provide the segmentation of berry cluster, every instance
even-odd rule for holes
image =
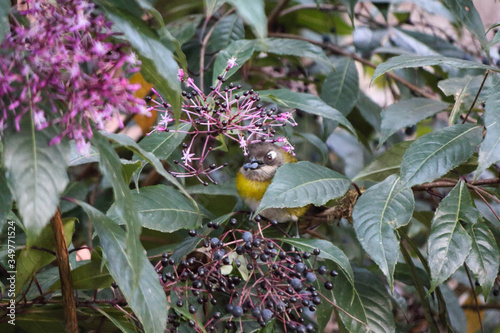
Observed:
[[[338,272],[326,268],[318,259],[320,249],[314,249],[312,253],[301,251],[276,240],[264,236],[263,231],[271,225],[261,228],[259,223],[257,231],[233,229],[224,232],[219,237],[201,236],[194,230],[190,231],[190,237],[199,237],[202,245],[197,252],[205,254],[201,257],[193,255],[177,263],[166,252],[156,267],[165,290],[172,300],[176,299],[169,318],[169,328],[171,332],[176,332],[182,321],[186,321],[197,332],[202,332],[202,328],[209,332],[238,329],[243,333],[249,322],[265,327],[271,321],[281,322],[287,332],[315,332],[314,325],[304,316],[304,312],[315,312],[317,306],[325,300],[332,301],[322,295],[318,287],[322,284],[327,291],[333,289],[333,284],[327,276],[336,277]],[[183,318],[182,314],[187,308],[194,318]],[[207,226],[217,229],[219,224],[210,222]],[[237,225],[236,219],[231,219],[230,224]]]
[[[195,177],[203,183],[208,184],[200,179],[200,175],[206,176],[211,182],[215,183],[210,176],[211,173],[220,168],[213,164],[207,166],[203,164],[216,141],[224,142],[225,138],[238,142],[246,156],[248,144],[262,141],[283,143],[283,149],[293,153],[293,148],[286,138],[282,137],[275,138],[276,128],[289,124],[295,127],[296,123],[289,112],[280,112],[275,107],[265,108],[260,102],[260,98],[257,92],[250,90],[241,91],[242,86],[231,83],[226,84],[226,73],[236,64],[234,59],[230,59],[223,75],[218,76],[217,84],[210,87],[210,92],[206,94],[198,88],[193,79],[186,76],[181,69],[179,73],[179,78],[190,90],[182,92],[183,100],[181,117],[180,122],[191,125],[188,130],[178,130],[179,133],[188,133],[190,142],[183,145],[182,158],[182,163],[176,162],[185,170],[181,172],[172,172],[173,175],[181,177]],[[154,104],[149,110],[157,110],[161,116],[159,123],[150,134],[154,132],[163,132],[175,129],[174,115],[170,105],[153,89],[158,98],[149,100]]]

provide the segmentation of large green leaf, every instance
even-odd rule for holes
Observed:
[[[22,250],[16,257],[16,268],[17,272],[16,279],[16,295],[20,291],[25,284],[42,268],[56,259],[55,255],[39,249],[45,249],[51,251],[55,251],[55,242],[51,225],[46,225],[38,236],[30,241],[27,248]],[[63,219],[63,227],[67,247],[71,244],[72,237],[75,229],[75,218],[70,218],[68,219]]]
[[[267,20],[264,9],[264,0],[255,0],[251,1],[241,0],[227,0],[227,4],[228,3],[235,7],[238,14],[246,23],[250,25],[256,37],[260,39],[266,38],[267,34]]]
[[[11,8],[11,2],[8,0],[0,0],[0,42],[1,44],[5,37],[10,31],[9,16]]]
[[[127,237],[124,230],[118,225],[102,213],[86,203],[79,201],[78,203],[85,211],[89,216],[92,221],[100,240],[103,252],[107,260],[106,263],[110,273],[117,283],[128,304],[131,308],[144,327],[144,332],[151,333],[162,332],[166,329],[167,307],[167,303],[166,296],[161,285],[157,274],[147,258],[144,251],[139,252],[141,269],[138,284],[134,288],[134,276],[137,269],[127,249]]]
[[[352,288],[352,281],[347,277],[343,271],[340,271],[338,276],[332,281],[334,285],[333,293],[334,293],[336,303],[339,308],[338,311],[341,322],[344,325],[347,332],[356,333],[365,333],[369,331],[367,315],[359,294],[356,288]]]
[[[466,124],[460,124],[440,129],[423,136],[412,143],[405,153],[401,163],[401,180],[409,187],[431,181],[445,174],[453,168],[458,166],[469,159],[472,155],[476,147],[482,140],[482,128],[479,126],[474,126]]]
[[[435,114],[445,110],[449,107],[449,104],[441,101],[423,98],[413,98],[390,105],[382,111],[382,117],[380,145],[384,143],[390,136],[402,128],[413,125]]]
[[[485,116],[485,124],[487,131],[484,140],[480,146],[478,162],[479,164],[476,174],[476,178],[490,166],[494,163],[500,161],[500,91],[495,91],[490,95],[486,101]]]
[[[136,286],[141,275],[142,267],[142,258],[146,253],[140,242],[141,226],[138,213],[133,203],[128,184],[124,180],[122,172],[122,166],[119,158],[117,154],[106,139],[98,133],[94,133],[93,142],[95,147],[98,149],[100,157],[99,167],[103,175],[108,179],[112,186],[116,206],[117,218],[121,223],[127,225],[126,240],[127,258],[130,260],[133,268],[134,287]]]
[[[377,66],[377,67],[372,78],[372,82],[378,77],[389,71],[402,68],[410,68],[428,66],[443,66],[445,65],[462,69],[474,69],[491,70],[496,72],[500,71],[500,69],[498,68],[471,61],[463,60],[455,58],[439,56],[423,56],[405,55],[401,55],[389,59],[385,62]]]
[[[370,164],[361,171],[353,180],[354,181],[362,180],[381,181],[385,179],[390,175],[399,173],[400,168],[402,159],[404,154],[413,141],[405,141],[397,144],[393,146],[386,151]]]
[[[185,133],[173,131],[168,132],[156,132],[144,137],[138,144],[144,151],[149,152],[153,154],[159,159],[166,160],[172,153],[180,144],[187,134]],[[188,131],[192,125],[188,123],[181,123],[177,130],[182,131]]]
[[[472,0],[443,0],[442,2],[448,7],[457,20],[459,22],[465,25],[469,31],[473,33],[480,42],[484,48],[488,42],[486,38],[485,33],[484,26],[480,16],[476,9]]]
[[[154,85],[157,90],[166,96],[168,101],[172,106],[173,110],[177,117],[180,116],[181,109],[181,87],[177,76],[179,68],[172,52],[164,45],[160,41],[153,31],[147,27],[145,23],[130,15],[115,10],[120,16],[108,12],[107,16],[114,22],[113,29],[123,34],[127,41],[137,52],[142,63],[141,68],[141,72],[146,80]]]
[[[477,210],[473,207],[471,198],[466,184],[461,180],[440,203],[435,213],[432,223],[428,243],[428,261],[431,273],[431,292],[447,279],[463,264],[471,249],[472,240],[462,225],[461,221],[471,224],[475,224],[479,216]]]
[[[139,213],[139,218],[143,227],[164,232],[173,232],[180,229],[190,229],[199,227],[201,220],[196,206],[188,199],[172,187],[163,185],[158,185],[141,188],[139,193],[135,190],[130,191],[135,207]],[[109,210],[107,215],[116,221],[118,212],[116,211],[117,207],[116,202]]]
[[[329,105],[338,110],[345,115],[349,114],[358,99],[359,89],[359,77],[357,69],[354,62],[351,58],[340,58],[334,65],[334,70],[326,77],[321,90],[321,98]]]
[[[0,232],[2,231],[4,226],[7,221],[7,215],[11,210],[13,198],[10,190],[8,186],[6,177],[5,176],[5,171],[0,167]]]
[[[485,223],[480,222],[473,225],[468,226],[467,230],[472,240],[472,246],[471,251],[466,260],[467,264],[476,277],[482,288],[484,297],[487,298],[492,288],[499,270],[499,261],[498,259],[500,255],[498,246],[492,233]]]
[[[353,287],[354,283],[354,278],[353,271],[348,258],[341,249],[334,245],[330,242],[326,240],[318,239],[288,238],[282,238],[281,241],[285,242],[294,246],[304,251],[312,252],[316,248],[320,249],[321,251],[318,257],[335,262],[340,268],[344,273]]]
[[[256,212],[256,214],[267,208],[302,207],[311,204],[320,206],[331,200],[339,197],[345,194],[351,183],[349,179],[343,175],[325,167],[306,161],[302,161],[297,163],[288,163],[280,167],[277,171],[272,182],[267,189]]]
[[[49,141],[59,134],[51,127],[36,132],[30,117],[24,117],[27,119],[22,121],[20,132],[4,133],[4,160],[6,171],[6,178],[23,219],[27,234],[30,239],[37,236],[55,213],[59,202],[59,196],[64,190],[69,181],[66,171],[67,161],[69,150],[66,140],[49,147]]]
[[[214,65],[213,76],[213,82],[217,82],[217,76],[222,75],[225,71],[226,73],[225,79],[229,78],[253,55],[255,48],[255,40],[238,40],[233,42],[223,50],[220,51],[218,55]],[[235,57],[236,61],[236,65],[230,69],[226,72],[227,65],[228,60]]]
[[[259,95],[262,100],[273,102],[285,108],[296,108],[311,114],[317,115],[325,118],[333,120],[345,126],[352,134],[356,136],[355,130],[342,113],[328,105],[318,97],[314,95],[305,93],[299,93],[286,89],[273,90],[259,91]]]
[[[366,314],[367,322],[371,333],[372,332],[378,332],[382,333],[395,332],[395,327],[394,316],[392,312],[392,300],[381,280],[373,273],[365,269],[357,269],[354,271],[355,275],[355,286]]]
[[[225,48],[232,42],[238,40],[244,39],[245,35],[244,27],[242,20],[238,16],[234,14],[223,18],[222,20],[218,21],[209,40],[207,44],[207,53],[213,53]]]
[[[356,203],[353,212],[353,225],[358,239],[365,250],[377,264],[387,278],[389,285],[392,291],[394,279],[394,271],[399,255],[399,238],[394,230],[409,223],[412,217],[415,203],[411,189],[406,189],[402,188],[399,179],[396,175],[392,175],[382,182],[366,190]]]
[[[329,67],[332,67],[332,63],[328,58],[321,47],[308,42],[295,39],[279,38],[268,38],[263,40],[259,40],[256,44],[257,50],[263,52],[286,56],[293,56],[310,58]]]

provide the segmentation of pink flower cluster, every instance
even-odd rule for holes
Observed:
[[[258,93],[251,90],[241,92],[241,85],[227,84],[225,78],[227,71],[236,65],[235,58],[230,58],[224,74],[219,76],[216,86],[210,87],[210,91],[207,95],[195,84],[193,79],[187,76],[181,69],[178,75],[179,79],[191,90],[181,92],[184,98],[180,122],[191,124],[191,129],[183,132],[188,134],[190,143],[183,145],[183,155],[181,163],[177,162],[184,170],[184,172],[172,172],[173,176],[184,177],[195,177],[204,184],[209,185],[199,177],[204,175],[213,183],[217,183],[210,177],[211,173],[226,165],[215,166],[215,164],[205,165],[205,161],[217,142],[224,141],[226,138],[238,142],[246,155],[249,144],[260,142],[277,142],[282,143],[285,150],[293,153],[293,147],[285,137],[275,137],[276,127],[282,127],[287,123],[293,126],[297,125],[290,112],[280,112],[273,107],[267,108],[262,105]],[[161,118],[158,124],[151,133],[175,130],[174,116],[169,104],[153,89],[154,93],[158,96],[158,100],[152,100],[153,106],[149,109],[160,112]]]
[[[61,129],[60,133],[51,140],[51,144],[57,143],[64,137],[76,140],[79,151],[85,153],[89,147],[88,139],[92,138],[92,126],[103,130],[105,121],[114,118],[119,119],[119,111],[130,113],[149,113],[144,101],[132,95],[140,86],[130,84],[123,74],[138,71],[139,62],[133,53],[123,51],[128,45],[111,42],[111,38],[116,35],[111,30],[111,23],[101,14],[96,13],[94,5],[84,0],[58,0],[54,2],[42,2],[34,0],[28,0],[25,5],[27,9],[20,12],[30,22],[29,26],[21,25],[12,15],[11,33],[7,35],[0,47],[0,132],[11,124],[19,131],[21,119],[27,114],[33,118],[36,128],[40,130],[51,125],[58,125]]]

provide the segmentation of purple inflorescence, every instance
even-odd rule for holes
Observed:
[[[217,85],[210,87],[210,93],[206,94],[183,71],[179,69],[178,79],[184,83],[188,90],[182,92],[183,100],[180,122],[190,124],[191,129],[179,132],[188,134],[190,144],[184,144],[180,166],[185,170],[181,172],[171,172],[177,177],[195,177],[204,183],[199,176],[204,175],[211,181],[215,183],[209,174],[224,166],[206,165],[204,164],[216,141],[224,141],[226,137],[238,143],[246,155],[249,144],[260,142],[279,142],[285,150],[293,154],[293,147],[285,137],[275,137],[276,127],[281,127],[288,123],[293,126],[297,125],[290,112],[280,112],[273,107],[267,109],[261,104],[259,94],[251,90],[242,91],[241,86],[232,83],[226,84],[226,73],[236,65],[236,59],[232,58],[228,60],[226,69],[223,75],[218,76]],[[159,100],[152,99],[153,106],[149,109],[158,111],[160,115],[160,121],[151,133],[175,130],[174,114],[169,104],[153,89]]]
[[[7,35],[0,47],[1,54],[0,59],[0,133],[11,123],[19,132],[21,119],[27,114],[32,117],[37,131],[56,124],[61,130],[58,135],[51,140],[51,144],[57,143],[64,137],[74,139],[80,152],[85,153],[90,149],[88,141],[92,136],[92,125],[99,129],[104,129],[105,121],[116,118],[121,123],[118,112],[149,114],[144,101],[132,95],[140,86],[129,83],[123,74],[136,72],[140,63],[134,54],[125,52],[126,44],[113,43],[110,39],[117,34],[111,31],[111,23],[101,14],[96,13],[94,5],[84,0],[58,0],[54,2],[43,2],[28,0],[25,4],[26,9],[19,12],[31,23],[27,26],[23,25],[12,16],[11,33]]]

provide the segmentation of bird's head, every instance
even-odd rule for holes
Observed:
[[[280,147],[272,143],[264,142],[249,145],[248,150],[248,154],[243,165],[239,171],[247,178],[253,181],[268,181],[273,178],[278,168],[283,164],[297,162],[295,158]]]

